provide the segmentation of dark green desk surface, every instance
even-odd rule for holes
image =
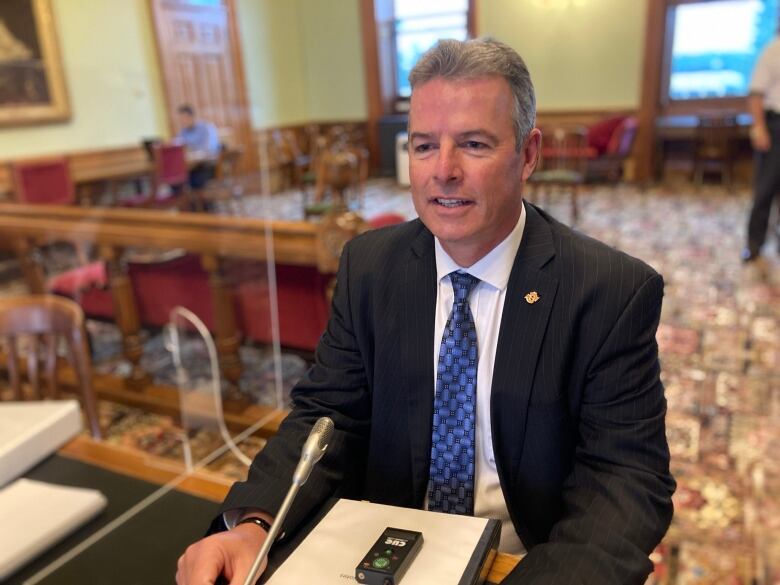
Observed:
[[[185,548],[204,534],[218,509],[219,504],[179,492],[171,491],[138,514],[108,534],[40,582],[46,585],[149,585],[174,583],[176,561]],[[54,454],[25,474],[26,478],[64,485],[93,488],[102,492],[108,499],[108,506],[99,516],[11,576],[5,583],[20,584],[158,489],[159,486]]]

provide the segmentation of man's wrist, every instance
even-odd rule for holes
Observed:
[[[255,515],[246,516],[237,522],[235,526],[246,524],[253,524],[259,527],[267,533],[270,533],[271,528],[271,524],[265,519],[259,516]]]

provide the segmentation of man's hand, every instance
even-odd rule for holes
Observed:
[[[769,150],[771,146],[771,138],[768,130],[766,126],[754,125],[750,131],[751,142],[754,150],[761,152],[765,152]]]
[[[176,579],[177,585],[213,585],[221,574],[232,585],[243,585],[258,552],[267,536],[266,532],[259,526],[252,524],[242,524],[228,531],[212,535],[189,546],[183,555],[179,558]],[[267,563],[264,559],[258,575],[264,571]]]

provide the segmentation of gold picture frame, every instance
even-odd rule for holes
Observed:
[[[66,88],[52,9],[51,0],[1,0],[0,5],[0,126],[15,126],[68,120],[71,115],[70,105]]]

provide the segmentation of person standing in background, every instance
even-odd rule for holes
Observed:
[[[765,48],[757,62],[750,85],[750,93],[748,97],[748,108],[753,120],[750,135],[751,142],[756,154],[753,203],[748,224],[747,246],[742,253],[743,262],[752,262],[760,257],[762,247],[765,241],[772,204],[780,192],[780,36],[776,36]]]

